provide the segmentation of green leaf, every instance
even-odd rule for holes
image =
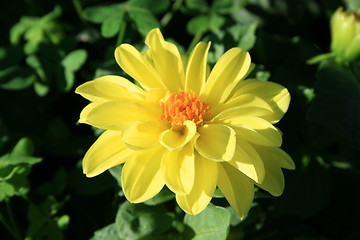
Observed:
[[[10,154],[8,154],[1,157],[0,158],[0,168],[4,168],[10,166],[16,166],[20,164],[24,164],[33,165],[42,161],[42,158],[33,157],[29,156],[14,156],[14,157]]]
[[[356,0],[344,0],[347,6],[347,10],[349,11],[353,11],[354,12],[360,9],[360,1]]]
[[[170,5],[170,1],[168,0],[157,0],[155,5],[153,0],[130,0],[129,2],[129,6],[134,7],[135,7],[147,10],[154,14],[158,14],[164,12]]]
[[[33,69],[34,69],[37,74],[39,77],[43,82],[47,82],[47,79],[45,71],[39,58],[35,55],[29,55],[26,59],[26,63]]]
[[[30,69],[26,68],[22,68],[17,66],[13,66],[0,71],[0,88],[7,90],[19,90],[24,89],[28,87],[33,84],[36,79],[36,77]]]
[[[68,69],[69,68],[65,68],[64,74],[65,78],[65,83],[64,87],[59,90],[66,92],[67,92],[73,87],[75,80],[75,75],[73,71]]]
[[[3,168],[9,166],[16,166],[20,164],[25,164],[32,165],[37,163],[41,161],[43,159],[39,158],[30,156],[28,156],[33,154],[34,150],[34,148],[33,144],[30,139],[26,138],[21,138],[17,143],[10,154],[6,154],[6,155],[0,157],[0,168]]]
[[[50,90],[48,86],[40,82],[34,82],[34,89],[37,94],[41,97],[46,96],[49,91]]]
[[[208,9],[209,8],[206,0],[186,0],[185,3],[186,7],[190,9],[191,10],[195,10],[201,12],[206,12]]]
[[[117,182],[119,187],[123,187],[121,185],[121,177],[122,169],[123,165],[118,165],[109,169],[110,174],[114,177]]]
[[[68,227],[70,220],[70,216],[68,215],[63,215],[61,216],[57,219],[56,220],[57,224],[60,229],[66,229]]]
[[[201,15],[193,18],[188,22],[187,26],[187,30],[191,35],[201,34],[205,33],[208,29],[208,16],[206,15]]]
[[[15,191],[14,187],[10,184],[6,182],[0,181],[0,202],[4,200],[9,197],[11,197],[15,195]]]
[[[69,70],[74,72],[80,69],[81,67],[85,62],[87,58],[87,51],[83,49],[78,49],[73,51],[72,51],[65,56],[61,63],[63,67]]]
[[[191,240],[224,240],[227,238],[230,225],[231,215],[228,210],[224,208],[212,205],[208,205],[208,207],[202,212],[196,215],[192,215],[186,214],[184,221],[188,226],[190,226],[195,233],[195,237]]]
[[[217,14],[214,13],[209,15],[208,25],[208,29],[214,32],[218,31],[224,24],[226,20],[225,19],[225,18]]]
[[[30,28],[35,25],[40,21],[38,17],[33,17],[25,16],[21,18],[19,22],[14,25],[10,30],[10,40],[11,44],[15,45],[19,43],[21,36]]]
[[[32,142],[29,138],[21,138],[17,143],[13,149],[12,152],[12,157],[24,156],[28,156],[33,154],[34,152],[34,146]]]
[[[48,22],[52,21],[61,16],[62,10],[60,6],[58,5],[56,5],[53,10],[53,11],[50,12],[42,17],[41,20],[43,23],[44,24]]]
[[[121,240],[118,235],[115,223],[113,223],[101,229],[94,232],[94,236],[90,239],[93,240]]]
[[[256,39],[256,34],[255,36],[256,30],[258,25],[256,21],[252,23],[248,24],[238,24],[234,25],[228,29],[228,31],[233,38],[238,44],[237,46],[247,51],[251,50],[253,47],[255,43]]]
[[[346,137],[348,139],[356,146],[360,147],[360,86],[359,82],[353,74],[346,68],[341,67],[332,62],[324,62],[318,71],[317,80],[315,87],[315,98],[307,116],[310,120],[318,122],[336,130]]]
[[[24,47],[24,50],[27,55],[29,55],[35,53],[38,49],[39,44],[43,41],[44,41],[45,36],[43,30],[39,24],[36,25],[30,28],[25,32],[24,37],[27,42]]]
[[[226,14],[231,12],[232,10],[233,12],[235,1],[233,0],[214,0],[211,6],[212,9],[217,12],[222,14]]]
[[[89,21],[95,23],[101,23],[107,18],[115,13],[119,11],[123,11],[124,3],[117,3],[119,4],[115,4],[104,6],[98,6],[90,7],[86,8],[83,12],[84,18]]]
[[[135,23],[138,30],[143,36],[146,36],[149,31],[154,28],[160,27],[160,23],[154,15],[147,10],[145,9],[136,8],[132,7],[129,6],[128,10],[129,16],[134,22]]]
[[[160,193],[157,194],[157,195],[150,199],[144,202],[144,204],[152,206],[153,205],[157,205],[168,201],[172,199],[174,199],[175,196],[173,192],[172,192],[167,188],[163,188]]]
[[[101,26],[101,32],[103,37],[108,38],[115,36],[119,31],[121,24],[122,20],[123,22],[124,13],[125,13],[123,9],[121,9],[116,13],[118,14],[114,14],[104,20]]]
[[[212,197],[217,198],[224,198],[225,196],[224,195],[219,188],[216,188],[215,193],[214,191],[214,196]]]
[[[269,79],[271,75],[270,72],[266,71],[260,71],[256,72],[256,79],[262,81],[268,81],[268,79]]]
[[[210,30],[211,31],[215,32],[217,31],[222,27],[225,22],[225,18],[221,16],[214,13],[213,13],[209,15],[203,15],[197,16],[193,18],[188,22],[187,26],[187,30],[189,33],[193,35],[198,34],[202,34]]]
[[[141,204],[132,204],[128,202],[124,202],[120,207],[117,214],[116,219],[116,226],[120,239],[125,240],[139,240],[165,231],[171,226],[172,218],[166,213],[166,209],[162,205],[152,206],[148,206]]]

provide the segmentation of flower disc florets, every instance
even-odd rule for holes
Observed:
[[[163,120],[168,121],[173,129],[182,129],[184,126],[184,122],[187,120],[193,121],[198,127],[204,125],[204,118],[208,114],[209,104],[201,101],[194,93],[190,91],[190,92],[181,91],[176,94],[171,94],[165,102],[160,102],[163,114],[160,119]]]

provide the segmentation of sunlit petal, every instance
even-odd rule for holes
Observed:
[[[233,94],[233,98],[243,94],[250,94],[258,97],[263,99],[268,102],[272,109],[273,113],[263,117],[265,119],[271,122],[271,123],[275,123],[279,121],[283,116],[287,110],[289,106],[290,100],[290,95],[287,89],[280,85],[276,83],[272,82],[265,82],[254,79],[250,79],[243,81],[239,82],[235,89],[236,89]]]
[[[157,122],[143,121],[134,122],[124,129],[122,133],[122,140],[124,144],[131,148],[135,150],[141,150],[153,147],[158,144],[161,132],[165,130],[167,127],[163,122],[155,121]]]
[[[193,139],[196,133],[196,128],[197,130],[195,123],[191,121],[185,121],[184,126],[185,124],[185,128],[182,131],[170,129],[164,131],[160,136],[160,143],[170,151],[176,151],[180,149]]]
[[[213,195],[216,188],[216,184],[218,180],[218,163],[207,159],[201,156],[197,156],[195,160],[195,178],[193,187],[190,193],[186,195],[176,195],[176,200],[179,205],[186,213],[191,214],[196,214],[204,210],[210,201]]]
[[[110,168],[120,164],[128,160],[130,156],[135,152],[128,148],[122,143],[121,138],[121,132],[108,130],[103,133],[95,142],[90,148],[85,155],[82,164],[84,174],[88,177],[92,177],[100,174]]]
[[[185,145],[181,151],[177,151],[173,152],[168,151],[164,154],[163,159],[163,163],[165,175],[166,184],[169,188],[171,190],[175,193],[181,195],[189,194],[192,189],[194,184],[195,172],[195,158],[193,145],[191,142]]]
[[[151,150],[139,151],[135,153],[124,165],[122,172],[121,178],[122,184],[122,188],[126,197],[130,202],[137,203],[145,201],[151,198],[161,191],[165,183],[164,177],[163,170],[161,166],[161,160],[164,152],[162,148],[156,148]]]
[[[134,121],[141,121],[139,120],[148,121],[158,121],[160,115],[160,111],[156,117],[156,109],[151,108],[145,104],[141,104],[128,101],[113,101],[100,104],[94,107],[87,115],[85,119],[87,123],[99,128],[105,129],[118,130],[123,130],[125,126]]]
[[[91,101],[96,102],[103,102],[111,100],[121,100],[126,99],[138,101],[144,100],[145,94],[143,90],[132,83],[128,80],[122,77],[109,75],[110,76],[104,76],[94,80],[85,83],[76,88],[75,92],[81,95],[85,98]]]
[[[241,137],[241,138],[258,145],[271,146],[279,147],[282,143],[282,136],[279,130],[277,129],[270,123],[268,121],[258,117],[241,116],[236,118],[228,119],[227,123],[231,125],[234,130],[236,131],[237,135]]]
[[[206,77],[207,67],[207,61],[208,51],[210,47],[210,43],[207,44],[203,42],[201,42],[196,45],[189,58],[186,71],[185,88],[185,90],[192,90],[195,94],[199,94],[202,87],[204,86]]]
[[[221,191],[224,195],[231,206],[241,218],[245,217],[249,210],[251,206],[254,196],[254,185],[253,181],[246,176],[235,168],[228,164],[229,163],[219,163],[218,169],[219,173],[218,178],[218,186]]]
[[[233,159],[228,163],[232,165],[232,166],[236,168],[244,174],[253,180],[258,183],[262,182],[265,176],[265,169],[264,164],[261,158],[254,147],[250,144],[244,141],[237,140],[236,150]]]
[[[167,89],[171,91],[171,92],[175,92],[184,87],[184,83],[185,75],[184,71],[183,64],[180,54],[176,46],[169,42],[165,41],[159,29],[152,29],[148,34],[146,38],[145,43],[149,46],[150,50],[151,58],[155,69],[158,74],[163,81],[164,85],[166,85]]]
[[[160,77],[155,70],[152,65],[148,63],[145,56],[140,53],[132,46],[128,44],[121,44],[115,51],[115,57],[117,62],[121,67],[127,73],[141,84],[145,89],[156,88],[166,88]]]
[[[248,52],[243,50],[239,48],[232,48],[225,53],[218,61],[211,72],[201,94],[202,98],[212,103],[221,103],[225,101],[237,83],[245,76],[249,69],[251,62],[250,56]]]
[[[236,144],[236,140],[235,131],[231,128],[225,125],[217,124],[205,124],[204,126],[198,129],[198,133],[200,134],[195,143],[195,147],[198,152],[203,156],[212,160],[217,161],[229,161],[233,158],[235,151]]]
[[[102,103],[90,103],[81,111],[79,120],[77,121],[80,123],[87,123],[86,120],[89,113],[90,112],[96,107],[100,105]]]

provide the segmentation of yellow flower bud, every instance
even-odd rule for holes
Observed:
[[[336,61],[343,64],[348,63],[356,59],[360,54],[360,10],[356,11],[355,13],[351,13],[343,10],[342,8],[338,8],[332,16],[330,24],[331,24],[331,35],[332,39],[331,46],[331,50],[335,57]]]

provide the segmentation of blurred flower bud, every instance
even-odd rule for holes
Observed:
[[[331,36],[332,40],[331,45],[331,51],[335,56],[335,60],[341,64],[348,63],[354,60],[360,56],[360,9],[354,13],[344,11],[340,6],[331,17]]]

